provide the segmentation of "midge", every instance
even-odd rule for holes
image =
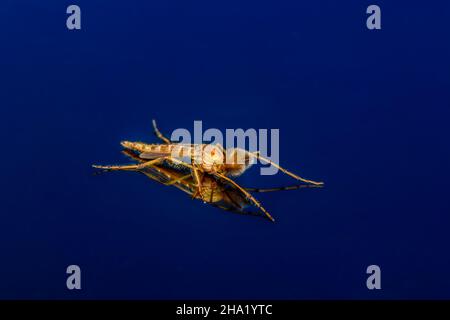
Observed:
[[[192,196],[194,198],[200,198],[207,202],[209,194],[203,190],[203,184],[212,177],[222,184],[229,184],[238,190],[258,208],[271,220],[275,221],[269,213],[246,189],[242,187],[229,177],[237,177],[245,172],[253,163],[256,158],[264,163],[270,164],[286,174],[299,181],[319,187],[324,183],[305,179],[281,167],[272,161],[266,158],[261,156],[259,152],[252,152],[239,148],[233,148],[225,149],[219,144],[214,145],[210,144],[180,144],[174,143],[164,136],[158,129],[153,119],[153,126],[156,136],[162,140],[165,144],[148,144],[140,142],[134,142],[124,141],[120,143],[125,149],[133,151],[140,160],[140,164],[112,166],[92,165],[96,168],[110,171],[119,170],[131,170],[138,171],[145,168],[166,163],[175,168],[182,170],[188,170],[193,179],[196,189]],[[176,183],[183,179],[187,177],[178,177],[169,183],[172,184]]]
[[[245,215],[247,215],[267,217],[261,210],[257,212],[252,210],[253,203],[239,190],[235,187],[225,182],[222,182],[207,174],[203,175],[202,187],[202,194],[195,195],[197,187],[192,176],[189,171],[182,169],[173,167],[163,164],[155,164],[141,169],[125,169],[125,171],[133,171],[141,173],[153,180],[166,186],[173,186],[189,195],[194,199],[202,200],[205,203],[223,210]],[[286,187],[265,189],[251,188],[246,188],[247,191],[256,192],[271,192],[283,190],[291,190],[303,188],[317,187],[317,186],[305,184]],[[139,163],[146,162],[142,159],[135,152],[126,149],[122,151],[123,154]]]

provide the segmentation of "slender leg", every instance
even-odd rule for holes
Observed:
[[[167,170],[163,167],[153,164],[152,164],[148,166],[160,174],[164,176],[169,181],[163,181],[158,177],[154,174],[150,172],[144,170],[140,170],[140,172],[144,174],[148,177],[153,179],[156,180],[164,185],[170,186],[173,185],[178,186],[176,187],[183,186],[190,186],[189,182],[185,182],[183,181],[189,178],[192,178],[192,175],[190,174],[182,176],[176,176],[179,174],[175,171],[176,172],[171,172]],[[181,190],[185,191],[184,189]]]
[[[210,191],[209,203],[212,203],[214,199],[214,195],[216,188],[210,188],[209,187]]]
[[[304,188],[320,188],[324,186],[322,185],[316,185],[312,184],[308,185],[302,184],[304,185],[297,185],[281,187],[269,188],[246,188],[244,189],[250,192],[256,192],[260,193],[267,192],[271,192],[287,190],[294,190]]]
[[[130,170],[135,171],[144,169],[145,167],[152,166],[155,164],[160,162],[167,158],[163,157],[160,157],[160,158],[153,159],[153,160],[142,163],[138,165],[121,165],[111,166],[93,165],[94,168],[101,169],[109,171],[120,170]]]
[[[169,144],[171,143],[170,139],[166,138],[159,130],[156,124],[156,122],[153,118],[152,123],[155,135],[160,139],[164,141],[164,143]]]
[[[201,178],[200,177],[198,168],[194,165],[193,166],[194,179],[197,186],[197,190],[193,193],[192,197],[193,199],[197,197],[198,195],[202,196],[202,184],[203,174]]]
[[[189,175],[182,176],[178,178],[172,180],[165,185],[172,185],[176,183],[178,183],[182,181],[192,177],[192,175],[191,174],[187,174]]]
[[[153,174],[149,172],[145,171],[139,171],[148,177],[159,182],[164,185],[169,186],[173,185],[174,184],[179,183],[181,179],[180,178],[171,180],[167,177],[170,180],[166,182],[160,181],[162,180]]]
[[[139,164],[137,167],[139,170],[149,166],[153,166],[153,165],[162,161],[166,159],[168,157],[159,157],[161,158],[157,158],[150,161]]]
[[[230,202],[237,208],[239,208],[239,210],[243,209],[243,206],[233,199],[233,198],[224,188],[223,192],[227,197]]]
[[[166,160],[178,165],[187,167],[187,168],[191,169],[194,180],[197,186],[197,189],[192,196],[193,200],[199,193],[202,197],[202,184],[203,174],[201,178],[198,172],[202,171],[199,169],[194,165],[186,163],[178,159],[170,157],[169,156]]]
[[[258,150],[258,152],[250,153],[252,152],[246,152],[251,156],[255,157],[258,159],[262,161],[272,165],[279,169],[281,171],[295,179],[298,180],[302,181],[306,183],[310,183],[314,185],[323,185],[323,182],[318,182],[310,180],[308,180],[298,176],[291,172],[283,168],[277,164],[270,160],[260,155]]]
[[[197,189],[199,185],[198,182],[199,181],[200,181],[200,185],[201,183],[200,178],[198,172],[201,171],[194,166],[192,165],[175,158],[169,157],[163,158],[168,161],[178,165],[183,166],[190,169],[193,173],[193,177],[197,184]],[[183,179],[179,179],[180,182]],[[189,175],[185,177],[189,177]],[[197,180],[195,179],[199,179],[200,180]],[[154,164],[149,164],[152,165]]]
[[[97,169],[102,169],[106,171],[111,171],[124,170],[128,170],[135,171],[139,169],[138,166],[139,165],[119,165],[107,166],[97,165],[93,165],[91,166]]]
[[[160,181],[155,176],[150,173],[143,171],[141,172],[150,178],[157,180],[165,185],[171,185],[176,184],[182,181],[191,177],[191,174],[185,175],[186,176],[181,176],[177,178],[164,183]],[[140,157],[129,150],[123,150],[122,153],[131,158],[141,163],[145,163],[145,160],[141,158]],[[169,180],[171,175],[171,174],[162,168],[159,167],[154,165],[151,165],[152,168],[160,173],[164,174]]]
[[[258,200],[257,200],[248,192],[231,179],[219,173],[215,173],[215,175],[216,175],[232,184],[242,192],[244,193],[246,197],[252,201],[255,205],[257,207],[262,211],[263,211],[266,216],[272,221],[274,222],[275,220],[259,202]]]

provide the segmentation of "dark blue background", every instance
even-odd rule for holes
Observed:
[[[141,299],[188,298],[450,298],[450,272],[449,243],[450,211],[448,189],[449,174],[450,40],[449,1],[254,1],[120,1],[76,0],[82,11],[82,31],[66,30],[66,1],[3,0],[0,6],[0,93],[2,149],[0,247],[0,298],[137,298]],[[91,163],[115,164],[128,162],[119,152],[122,139],[157,142],[151,131],[151,118],[156,118],[165,133],[181,127],[192,129],[194,120],[203,120],[205,128],[280,128],[281,164],[305,177],[327,182],[324,190],[303,190],[260,195],[259,199],[278,220],[275,224],[256,218],[230,214],[189,199],[185,194],[129,172],[92,176]],[[246,186],[270,186],[295,182],[285,176],[259,177],[256,169],[238,180]],[[82,291],[67,291],[65,268],[72,263],[82,267]],[[382,8],[382,31],[370,31],[365,27],[367,5],[375,3]],[[378,264],[382,270],[382,290],[370,291],[365,287],[367,265]]]

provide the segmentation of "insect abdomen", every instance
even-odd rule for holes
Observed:
[[[122,141],[121,144],[124,148],[132,150],[139,153],[152,153],[162,155],[173,155],[178,157],[189,156],[192,154],[193,149],[191,145],[171,144],[149,144],[138,142]]]

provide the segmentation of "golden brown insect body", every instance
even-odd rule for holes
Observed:
[[[104,166],[94,165],[95,168],[106,170],[127,170],[145,172],[146,169],[159,168],[166,162],[177,170],[190,171],[186,177],[172,179],[170,183],[181,187],[180,181],[191,178],[190,186],[196,186],[191,194],[193,198],[200,198],[206,202],[213,203],[220,201],[225,193],[221,192],[222,187],[231,188],[242,199],[251,203],[265,214],[270,220],[275,221],[266,209],[249,193],[250,189],[243,188],[229,177],[238,176],[251,166],[256,159],[273,166],[295,179],[316,187],[321,187],[323,183],[305,179],[287,170],[256,152],[251,152],[237,148],[225,149],[219,145],[197,144],[175,144],[161,134],[153,121],[154,132],[166,144],[148,144],[140,142],[123,141],[121,146],[137,155],[133,156],[140,164],[116,166]],[[287,190],[292,188],[272,188],[265,191]],[[265,192],[258,189],[252,189],[256,192]],[[300,186],[292,186],[296,188]]]
[[[121,144],[125,148],[131,150],[140,154],[140,158],[149,160],[161,157],[170,157],[196,165],[204,172],[209,173],[217,173],[224,174],[228,176],[239,176],[252,165],[250,158],[245,151],[237,148],[232,148],[225,150],[221,145],[199,144],[148,144],[141,142],[122,141]]]

